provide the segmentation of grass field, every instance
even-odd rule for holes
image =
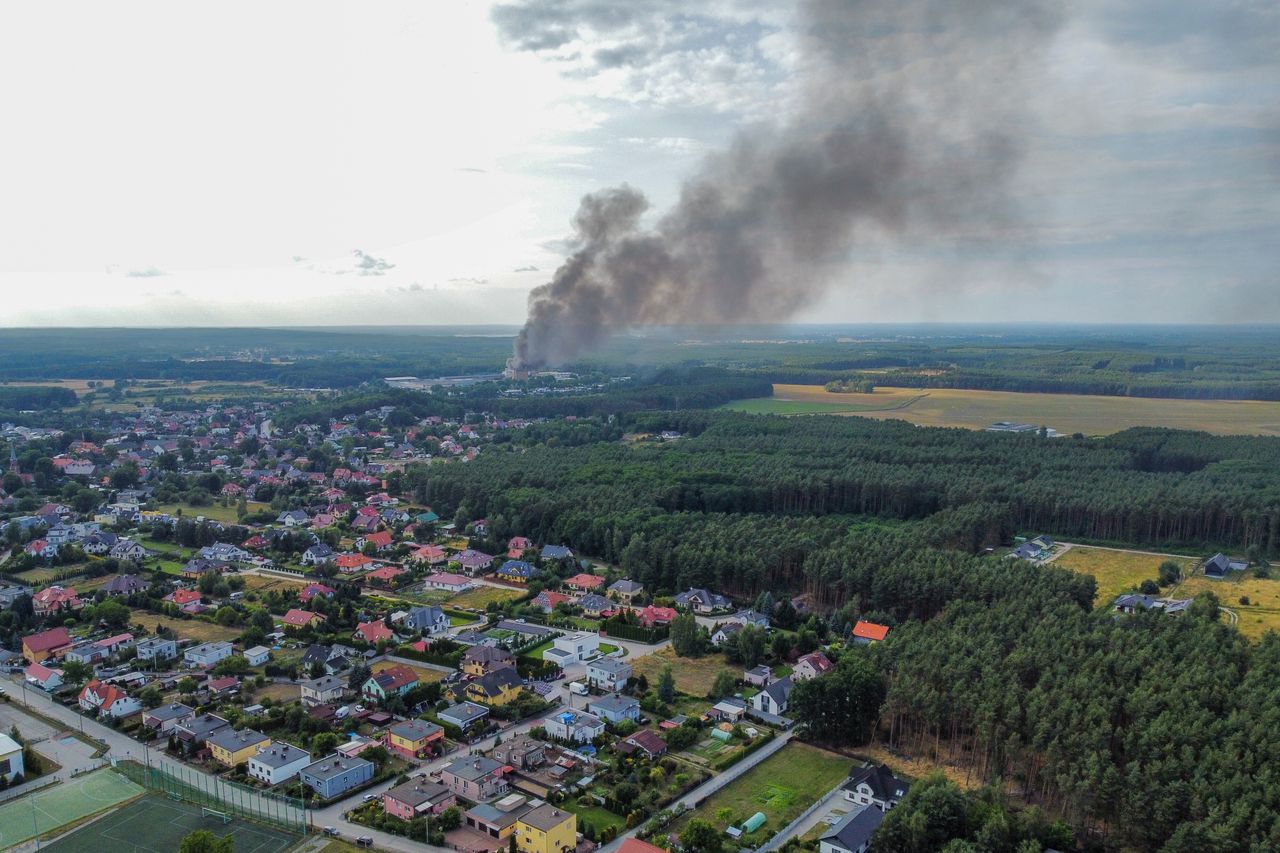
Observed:
[[[11,849],[23,841],[73,823],[143,793],[143,789],[114,771],[103,769],[77,778],[65,781],[35,793],[29,798],[23,797],[0,804],[0,848]],[[100,841],[96,847],[71,849],[90,849],[96,852],[102,849]]]
[[[154,633],[156,625],[162,625],[173,630],[179,637],[193,639],[201,643],[222,640],[232,641],[239,636],[243,629],[223,626],[213,623],[196,620],[186,620],[174,619],[135,609],[130,621],[132,625],[141,623]]]
[[[1168,557],[1160,554],[1123,551],[1080,546],[1073,546],[1053,560],[1051,564],[1080,573],[1093,575],[1097,583],[1096,606],[1108,606],[1119,594],[1136,590],[1142,581],[1157,579],[1159,565],[1167,559],[1181,564],[1185,573],[1195,565],[1196,559],[1181,557]]]
[[[616,826],[620,832],[625,824],[625,819],[598,805],[588,806],[580,805],[575,798],[569,798],[562,803],[563,808],[578,815],[578,832],[582,831],[581,825],[584,821],[590,823],[598,833],[608,826]]]
[[[440,681],[445,677],[446,673],[440,671],[411,664],[404,664],[394,661],[385,660],[374,663],[370,668],[373,673],[378,673],[394,666],[404,665],[408,666],[416,672],[421,682],[425,684]]]
[[[732,823],[739,825],[759,810],[766,815],[767,821],[758,831],[740,839],[742,847],[755,847],[782,829],[815,802],[846,778],[852,763],[849,758],[792,740],[777,752],[710,797],[688,816],[677,822],[676,833],[691,816],[701,817],[721,829],[726,825],[715,816],[720,809],[727,808],[732,812]]]
[[[1190,598],[1202,591],[1211,591],[1219,597],[1222,605],[1235,613],[1237,618],[1236,624],[1241,634],[1248,638],[1258,640],[1269,630],[1280,630],[1280,580],[1256,578],[1251,571],[1230,572],[1226,579],[1215,580],[1198,573],[1188,577],[1169,594],[1179,598]],[[1247,598],[1249,604],[1241,604],[1241,598]]]
[[[50,583],[54,578],[67,572],[72,571],[77,567],[70,565],[64,566],[42,566],[13,575],[27,584],[43,584]]]
[[[214,817],[204,817],[200,807],[152,795],[142,798],[42,849],[60,853],[100,853],[105,850],[115,853],[172,853],[178,849],[184,836],[196,830],[205,829],[220,837],[232,835],[235,853],[276,853],[287,850],[299,840],[297,836],[258,824],[234,818],[228,824]]]
[[[773,397],[730,402],[722,408],[759,413],[796,414],[824,413],[902,419],[921,425],[983,429],[998,421],[1017,421],[1049,426],[1063,433],[1108,434],[1136,426],[1160,426],[1205,431],[1218,434],[1251,434],[1280,435],[1280,403],[1263,401],[1197,400],[986,391],[958,389],[876,388],[873,394],[827,392],[822,386],[776,384]]]
[[[500,603],[522,597],[527,594],[525,590],[508,589],[482,585],[466,591],[451,599],[447,602],[453,607],[472,608],[484,610],[490,602]]]
[[[727,665],[722,655],[708,654],[698,658],[677,657],[671,647],[666,646],[653,653],[628,660],[636,675],[644,674],[651,685],[656,685],[659,674],[665,664],[671,664],[677,690],[698,697],[706,696],[717,673],[722,669],[729,669],[737,674],[741,667],[736,668]]]
[[[181,504],[165,504],[158,507],[158,511],[172,515],[181,509],[182,517],[193,520],[200,516],[227,524],[234,524],[238,522],[235,501],[231,501],[228,506],[222,506],[216,503],[208,506],[197,506]],[[249,502],[247,506],[249,512],[255,512],[271,508],[269,504],[254,502]]]
[[[244,582],[244,589],[250,591],[265,591],[275,589],[279,590],[292,589],[300,589],[306,585],[306,581],[300,579],[296,580],[288,578],[262,576],[258,575],[241,574],[240,576]]]
[[[265,698],[270,698],[278,703],[286,703],[300,700],[300,688],[299,684],[283,683],[269,683],[255,691],[253,701],[260,702]]]

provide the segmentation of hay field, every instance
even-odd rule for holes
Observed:
[[[1280,435],[1280,402],[1216,400],[1195,400],[967,390],[879,387],[871,394],[827,392],[822,386],[775,384],[773,397],[732,402],[722,408],[759,413],[796,414],[829,414],[902,419],[920,425],[984,429],[997,421],[1014,421],[1045,425],[1067,434],[1104,435],[1137,426],[1160,426],[1222,434]]]
[[[1182,566],[1184,574],[1192,569],[1198,561],[1188,557],[1171,557],[1156,553],[1117,550],[1073,545],[1052,560],[1052,564],[1079,573],[1093,575],[1097,583],[1096,606],[1108,606],[1120,594],[1137,589],[1144,580],[1157,580],[1159,565],[1166,560],[1172,560]]]
[[[718,671],[726,668],[737,676],[741,673],[741,666],[727,664],[723,655],[713,652],[694,658],[677,656],[668,644],[650,654],[628,659],[636,676],[643,674],[651,685],[656,685],[662,668],[667,664],[671,664],[676,690],[698,698],[706,696]]]

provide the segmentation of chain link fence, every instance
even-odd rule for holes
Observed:
[[[231,815],[277,827],[290,832],[304,834],[309,829],[305,801],[297,798],[260,790],[218,778],[181,765],[159,766],[145,766],[133,761],[117,762],[116,769],[128,778],[147,789],[162,793],[172,798],[224,812]]]

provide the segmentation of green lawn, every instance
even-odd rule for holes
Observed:
[[[166,504],[156,507],[158,511],[174,516],[180,508],[183,518],[195,520],[199,516],[224,523],[235,524],[239,521],[236,510],[236,501],[230,501],[228,506],[222,506],[216,503],[209,506],[197,506],[182,504]],[[249,502],[247,508],[250,513],[261,511],[270,508],[269,504],[254,502]]]
[[[554,643],[554,638],[541,643],[524,653],[524,654],[534,658],[541,659],[545,651],[553,647]]]
[[[721,829],[726,825],[715,816],[720,809],[727,808],[732,812],[731,822],[737,826],[758,811],[763,812],[768,820],[759,830],[739,840],[742,847],[757,847],[788,824],[847,777],[852,760],[793,740],[776,753],[713,795],[696,810],[676,824],[676,832],[695,814]]]
[[[590,823],[595,828],[597,836],[602,829],[612,825],[621,830],[625,824],[625,819],[609,811],[598,805],[585,806],[580,805],[576,799],[570,799],[563,802],[563,807],[577,815],[579,824],[577,831],[581,831],[583,821]]]

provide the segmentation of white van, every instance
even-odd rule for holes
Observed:
[[[588,694],[588,689],[586,685],[580,682],[570,682],[568,685],[570,692],[576,695],[584,696]]]

